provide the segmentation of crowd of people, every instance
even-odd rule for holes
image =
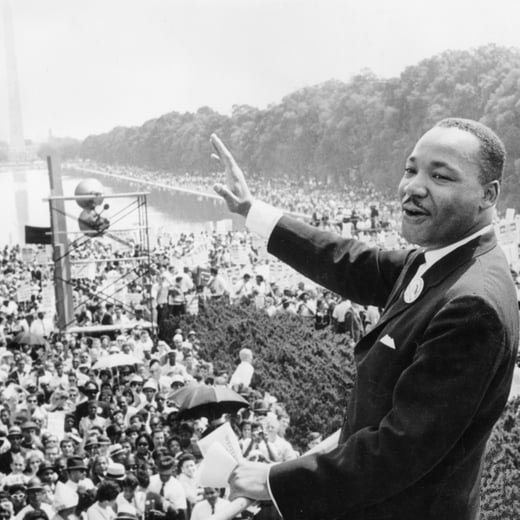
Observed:
[[[382,197],[370,182],[359,182],[355,189],[322,184],[313,179],[303,180],[282,176],[266,181],[263,176],[247,175],[252,194],[259,199],[305,218],[320,226],[341,228],[345,224],[351,224],[354,232],[358,230],[371,230],[382,227],[386,229],[396,229],[400,216],[398,204],[390,197]],[[163,190],[171,190],[173,177],[175,187],[192,191],[213,194],[213,184],[222,180],[217,173],[210,175],[197,175],[189,172],[174,175],[165,171],[154,171],[132,166],[101,164],[91,160],[76,160],[66,164],[68,168],[93,171],[118,175],[148,188]]]
[[[259,461],[283,461],[296,457],[298,453],[286,437],[290,420],[282,404],[250,387],[253,369],[252,353],[243,349],[237,369],[214,373],[213,360],[201,359],[196,331],[176,330],[172,338],[163,336],[160,325],[188,311],[187,301],[193,297],[202,305],[209,299],[240,305],[253,305],[268,312],[287,312],[309,317],[323,314],[323,325],[338,318],[332,311],[333,296],[326,295],[328,312],[315,309],[317,294],[303,282],[290,289],[268,283],[261,275],[245,272],[235,287],[218,273],[231,263],[230,248],[238,242],[247,247],[251,269],[255,261],[254,243],[245,233],[208,236],[208,270],[180,268],[177,261],[190,254],[198,237],[183,234],[176,243],[153,248],[149,270],[124,282],[124,290],[142,295],[137,304],[128,305],[117,291],[107,298],[102,289],[114,270],[120,275],[132,270],[132,258],[144,253],[133,248],[114,250],[104,239],[90,239],[71,250],[72,259],[95,259],[94,276],[73,280],[76,322],[85,332],[57,334],[42,288],[52,281],[51,264],[45,265],[36,251],[29,261],[26,248],[15,246],[2,249],[0,334],[0,517],[21,519],[187,518],[199,519],[226,506],[226,490],[200,486],[197,473],[202,456],[196,441],[225,421],[229,421],[238,436],[244,457]],[[225,385],[238,391],[250,404],[235,415],[185,419],[171,396],[176,390],[203,382],[209,385]],[[119,355],[134,356],[140,363],[110,367],[108,360]],[[30,286],[29,299],[19,301],[20,283]],[[149,328],[157,320],[160,340],[154,342]],[[90,333],[98,325],[109,326],[104,334]],[[309,448],[317,440],[318,432],[309,441]]]
[[[379,319],[380,308],[359,306],[301,278],[273,275],[271,260],[248,232],[235,231],[223,233],[183,233],[174,240],[162,241],[147,252],[129,239],[127,248],[102,237],[79,240],[70,253],[71,261],[90,261],[90,268],[73,276],[74,324],[86,331],[57,333],[43,287],[53,282],[52,263],[41,262],[41,254],[28,261],[20,246],[5,247],[0,252],[0,517],[19,520],[84,519],[202,519],[228,505],[225,489],[203,487],[198,477],[202,456],[197,441],[225,422],[229,422],[239,438],[243,456],[253,461],[282,462],[298,456],[288,433],[290,419],[282,403],[273,398],[267,398],[252,387],[253,353],[242,349],[239,366],[215,373],[212,359],[202,359],[197,331],[177,329],[169,338],[167,323],[176,322],[185,312],[195,313],[210,300],[229,305],[251,306],[270,315],[285,313],[300,316],[317,329],[331,328],[353,346]],[[382,245],[391,237],[395,248],[403,244],[396,234],[396,206],[381,201],[371,186],[365,185],[355,194],[309,183],[300,186],[289,179],[268,183],[252,180],[251,189],[259,198],[305,216],[310,223]],[[236,413],[186,418],[175,400],[175,392],[201,383],[231,387],[250,403]],[[156,186],[172,182],[169,173],[110,167],[110,171]],[[188,189],[210,191],[215,177],[176,176],[176,184]],[[112,365],[109,360],[121,355],[137,358],[137,363]],[[304,448],[312,448],[322,439],[315,431]],[[102,166],[85,161],[79,166],[105,170]],[[29,289],[24,299],[19,298],[22,283]],[[153,324],[158,326],[157,338],[153,338]],[[134,259],[147,256],[146,265]]]
[[[200,343],[196,331],[177,330],[171,341],[153,342],[147,329],[137,325],[130,329],[121,326],[114,341],[107,335],[96,337],[78,333],[52,334],[39,344],[30,345],[17,342],[15,332],[4,329],[0,350],[0,517],[17,519],[125,519],[144,518],[201,519],[210,511],[220,510],[227,502],[224,490],[201,486],[197,472],[202,455],[196,441],[228,420],[239,437],[244,456],[250,459],[276,462],[297,457],[297,452],[286,438],[289,418],[283,405],[251,388],[253,369],[252,353],[245,348],[240,354],[241,361],[234,371],[214,373],[212,360],[203,360],[199,354]],[[196,389],[200,383],[229,386],[250,402],[235,414],[205,413],[204,417],[183,417],[174,395],[182,388]],[[139,363],[114,365],[110,361],[120,355],[136,356]]]

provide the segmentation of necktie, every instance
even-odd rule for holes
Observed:
[[[164,490],[166,482],[163,482],[160,490],[160,496],[164,497]]]
[[[405,303],[412,303],[418,298],[422,291],[424,286],[422,275],[425,270],[420,268],[425,265],[425,257],[424,253],[419,253],[416,257],[408,270],[406,277],[409,281],[405,287],[403,297]]]
[[[215,504],[211,503],[213,504],[209,504],[211,505],[211,510],[212,516],[215,512]]]
[[[417,254],[417,255],[408,266],[404,266],[401,280],[397,282],[385,306],[385,312],[389,309],[400,296],[405,291],[413,277],[417,273],[417,269],[425,262],[425,257],[423,252],[422,252]]]

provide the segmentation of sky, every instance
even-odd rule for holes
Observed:
[[[49,134],[79,138],[108,131],[116,126],[133,126],[172,111],[192,112],[205,105],[228,115],[234,104],[247,104],[261,108],[280,101],[284,96],[300,88],[333,79],[345,81],[365,68],[384,78],[396,77],[408,66],[449,49],[468,49],[489,43],[520,48],[520,0],[259,0],[0,0],[11,4],[25,138],[37,141],[45,140]],[[8,140],[9,134],[5,58],[2,36],[0,43],[0,140]]]

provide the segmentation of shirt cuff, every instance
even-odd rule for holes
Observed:
[[[280,517],[283,518],[283,516],[275,499],[271,490],[270,481],[270,473],[271,469],[274,464],[273,464],[269,467],[267,477],[267,486],[268,492],[273,503]]]
[[[283,211],[264,202],[255,200],[253,202],[246,218],[246,226],[248,230],[258,235],[262,238],[268,240],[274,228],[282,216],[283,215]]]

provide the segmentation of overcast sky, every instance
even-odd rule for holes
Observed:
[[[406,67],[447,49],[467,49],[492,42],[502,45],[520,47],[520,0],[248,0],[10,0],[13,16],[25,136],[34,139],[46,138],[50,129],[54,135],[82,138],[89,134],[105,132],[118,125],[139,125],[147,120],[171,111],[194,111],[205,104],[223,113],[229,113],[233,104],[247,104],[264,107],[296,89],[335,78],[346,81],[352,75],[367,67],[381,77],[396,77]],[[4,52],[0,52],[0,140],[7,140],[8,132]]]

